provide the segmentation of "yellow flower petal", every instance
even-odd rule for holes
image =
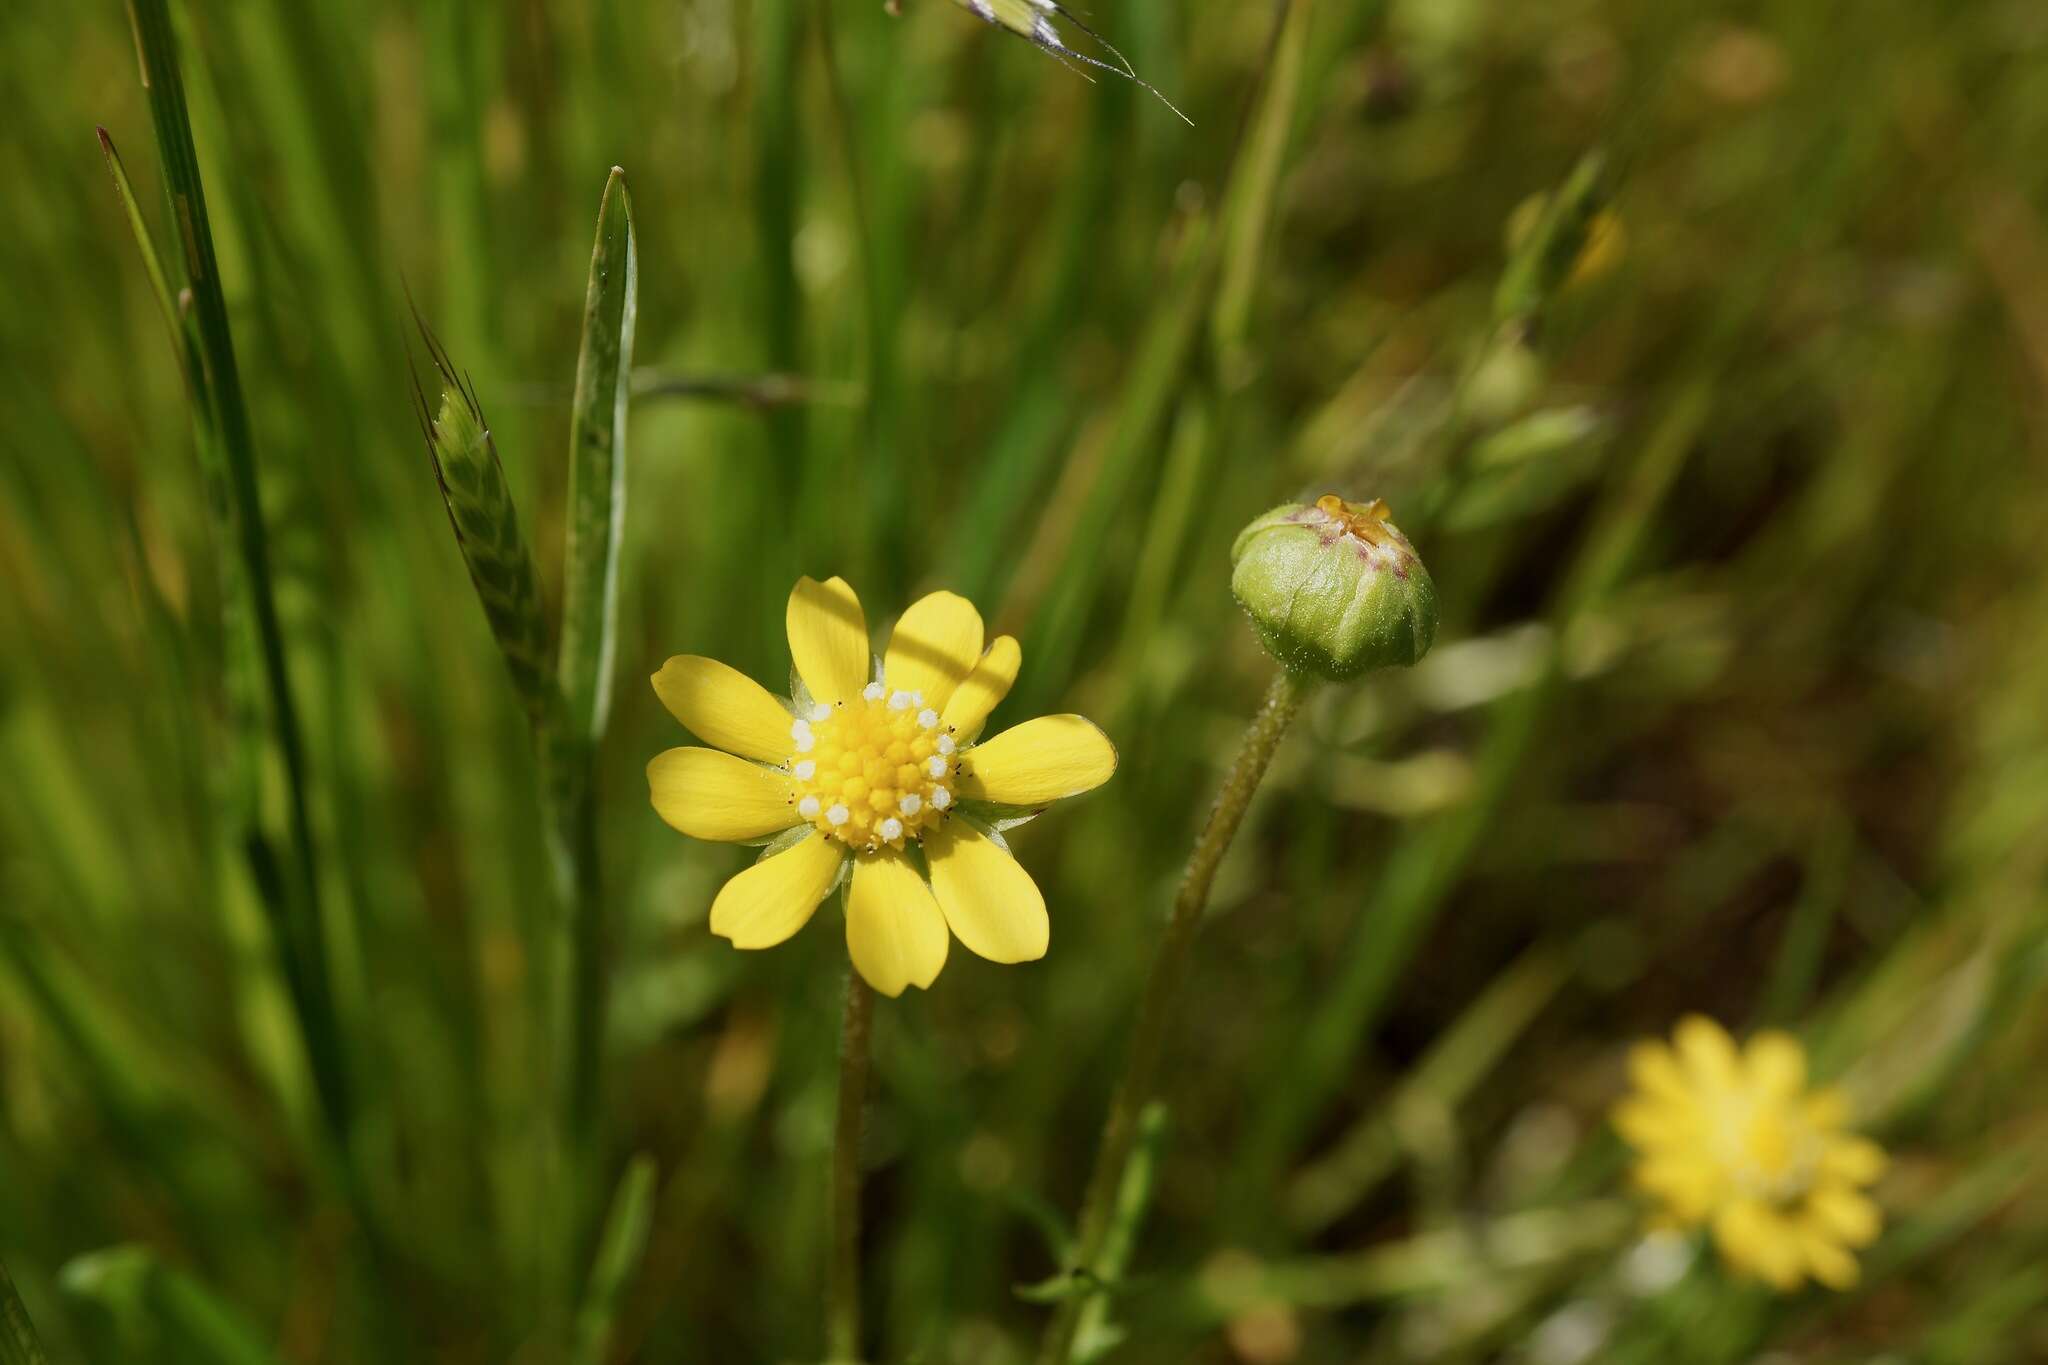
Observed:
[[[983,652],[984,626],[978,610],[966,598],[942,590],[919,599],[904,612],[893,631],[884,662],[884,683],[889,689],[922,694],[925,706],[942,710],[955,690],[975,667]]]
[[[999,636],[955,691],[942,709],[942,722],[961,744],[970,743],[980,735],[990,713],[1005,697],[1013,684],[1021,663],[1021,650],[1013,636]]]
[[[1637,1089],[1649,1096],[1670,1102],[1691,1103],[1691,1091],[1671,1050],[1660,1041],[1644,1041],[1632,1046],[1628,1058],[1629,1074]]]
[[[1056,715],[1034,719],[999,734],[968,751],[959,783],[960,795],[1016,806],[1037,806],[1093,789],[1114,774],[1117,758],[1113,745],[1095,724],[1078,715]]]
[[[652,803],[659,816],[677,830],[694,838],[717,841],[741,841],[771,834],[803,822],[794,807],[794,787],[786,775],[718,750],[684,747],[659,753],[647,768]]]
[[[1790,1034],[1776,1030],[1768,1030],[1754,1035],[1745,1048],[1744,1060],[1750,1084],[1759,1094],[1774,1102],[1788,1103],[1798,1098],[1807,1078],[1803,1048]]]
[[[1783,1292],[1797,1288],[1803,1277],[1804,1264],[1796,1230],[1766,1206],[1755,1199],[1737,1199],[1725,1204],[1715,1216],[1713,1227],[1715,1241],[1725,1258],[1738,1269],[1759,1276]]]
[[[1853,1185],[1867,1185],[1878,1179],[1888,1164],[1883,1148],[1871,1140],[1854,1136],[1838,1136],[1828,1141],[1822,1153],[1820,1165],[1822,1173]]]
[[[1809,1215],[1835,1238],[1851,1247],[1865,1246],[1875,1241],[1881,1229],[1882,1216],[1874,1201],[1846,1186],[1822,1184],[1808,1196]]]
[[[1015,963],[1043,957],[1049,940],[1049,924],[1042,895],[1033,880],[1007,851],[957,818],[927,837],[924,844],[930,866],[932,890],[954,935],[973,953],[998,963]]]
[[[1860,1272],[1854,1256],[1832,1239],[1817,1230],[1807,1229],[1800,1235],[1799,1244],[1806,1267],[1816,1281],[1828,1288],[1840,1291],[1853,1288],[1859,1280]]]
[[[1847,1095],[1839,1087],[1826,1087],[1812,1092],[1803,1098],[1803,1112],[1805,1121],[1815,1129],[1832,1132],[1846,1125],[1851,1114]]]
[[[1632,1172],[1637,1187],[1662,1200],[1672,1218],[1687,1225],[1704,1221],[1715,1204],[1720,1181],[1718,1174],[1711,1166],[1683,1157],[1661,1157],[1643,1162]]]
[[[869,682],[870,651],[864,614],[855,592],[843,579],[835,577],[822,584],[803,576],[791,592],[786,611],[786,628],[793,664],[815,701],[836,704],[856,698]]]
[[[742,757],[777,763],[791,753],[791,713],[761,686],[728,665],[702,656],[678,656],[670,658],[652,678],[653,686],[662,702],[678,721],[704,742]]]
[[[1632,1096],[1616,1106],[1611,1115],[1612,1125],[1625,1140],[1638,1149],[1685,1144],[1695,1130],[1695,1116],[1689,1107]]]
[[[899,996],[908,984],[927,989],[942,969],[948,953],[949,935],[945,920],[933,894],[915,868],[897,854],[888,852],[855,860],[846,911],[847,946],[854,966],[871,987],[889,997]]]
[[[835,885],[846,850],[843,845],[815,832],[788,849],[759,862],[730,879],[720,890],[710,911],[710,929],[743,950],[771,947],[788,939],[806,923],[818,904]]]
[[[1733,1041],[1720,1024],[1702,1015],[1689,1015],[1682,1019],[1674,1031],[1674,1041],[1679,1058],[1695,1084],[1720,1089],[1731,1088],[1738,1080],[1738,1058]]]

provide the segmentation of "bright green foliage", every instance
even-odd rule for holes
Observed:
[[[258,466],[257,442],[245,399],[168,0],[130,0],[128,16],[155,132],[181,272],[178,307],[188,313],[179,363],[183,367],[222,578],[220,629],[225,657],[220,694],[235,730],[231,763],[238,777],[228,791],[231,839],[239,845],[265,907],[312,1077],[333,1142],[345,1149],[355,1114],[321,905],[322,889],[312,818],[309,763],[277,597]],[[271,750],[282,767],[288,855],[280,856],[257,792],[264,711]],[[119,164],[103,134],[102,143],[161,305],[166,284]]]
[[[627,420],[637,303],[637,253],[630,198],[622,171],[614,167],[605,187],[591,264],[573,401],[565,557],[564,609],[559,668],[560,682],[572,725],[592,742],[602,737],[609,706],[615,640],[619,565],[626,507]]]
[[[701,0],[141,0],[4,6],[0,396],[0,1254],[53,1362],[137,1362],[64,1267],[132,1246],[230,1311],[243,1339],[294,1365],[817,1360],[842,920],[829,904],[782,952],[736,954],[703,924],[712,893],[755,854],[675,839],[646,804],[646,759],[686,739],[643,684],[675,652],[782,678],[781,603],[797,575],[843,573],[879,605],[950,587],[1021,641],[1023,669],[991,732],[1033,713],[1085,712],[1117,743],[1116,781],[1016,833],[1053,920],[1049,955],[1022,970],[953,959],[933,992],[878,1005],[863,1217],[868,1348],[874,1364],[1028,1361],[1055,1308],[1011,1291],[1051,1282],[1115,1365],[1271,1360],[1296,1365],[1560,1365],[1576,1341],[1601,1365],[2005,1365],[2048,1357],[2048,991],[2048,609],[2043,34],[2029,3],[1126,3],[1084,14],[1196,127],[1121,79],[1094,84],[954,5]],[[1274,664],[1231,595],[1232,540],[1262,510],[1333,491],[1384,497],[1436,585],[1438,638],[1418,665],[1323,688],[1302,710],[1217,877],[1160,1063],[1169,1115],[1114,1285],[1077,1291],[1062,1273],[1091,1156],[1179,868]],[[1625,1046],[1690,1010],[1795,1029],[1897,1159],[1862,1291],[1778,1300],[1642,1243],[1605,1108],[1622,1093]],[[625,206],[629,170],[637,322],[625,347],[617,247]],[[180,1304],[156,1290],[128,1301],[134,1332],[173,1340]],[[444,376],[410,336],[407,283],[453,359]],[[1611,218],[1613,253],[1596,272],[1570,240]]]

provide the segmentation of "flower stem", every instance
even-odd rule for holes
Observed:
[[[1130,1054],[1109,1113],[1082,1208],[1070,1273],[1084,1282],[1101,1282],[1111,1273],[1104,1256],[1116,1215],[1117,1197],[1138,1136],[1141,1116],[1153,1095],[1174,1002],[1187,970],[1191,949],[1218,868],[1279,745],[1315,679],[1283,669],[1276,674],[1247,732],[1187,861],[1166,928],[1141,1001]],[[1041,1365],[1069,1365],[1083,1314],[1095,1294],[1083,1292],[1063,1300],[1048,1327],[1039,1358]]]
[[[869,1065],[873,993],[857,972],[849,971],[842,1018],[839,1079],[831,1173],[831,1228],[832,1254],[826,1311],[827,1358],[836,1365],[850,1365],[861,1360],[860,1209],[860,1151]]]

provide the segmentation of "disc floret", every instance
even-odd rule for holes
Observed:
[[[960,747],[950,729],[919,691],[888,690],[878,681],[848,702],[814,705],[791,724],[793,752],[784,765],[794,781],[796,814],[823,834],[856,850],[872,853],[886,846],[899,851],[942,821],[953,804]]]

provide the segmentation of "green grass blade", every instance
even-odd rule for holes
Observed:
[[[1136,351],[1096,479],[1067,537],[1066,560],[1034,617],[1030,634],[1035,654],[1034,672],[1019,683],[1020,708],[1041,708],[1070,680],[1105,571],[1102,547],[1110,542],[1115,523],[1152,450],[1190,356],[1215,274],[1215,261],[1209,246],[1212,224],[1202,219],[1190,224],[1184,253]]]
[[[181,298],[172,292],[170,280],[122,160],[108,132],[102,127],[97,136],[152,288],[169,329],[192,413],[196,454],[208,510],[219,541],[222,609],[222,685],[232,737],[231,758],[222,776],[221,791],[238,836],[253,849],[264,836],[254,826],[260,799],[260,772],[264,759],[262,683],[242,560],[228,550],[234,539],[234,505],[229,468],[188,289]]]
[[[630,198],[623,171],[614,167],[604,189],[591,263],[573,404],[563,617],[557,672],[572,727],[580,737],[594,744],[603,734],[608,710],[615,639],[619,561],[625,505],[626,438],[637,299],[637,249]]]
[[[68,1296],[93,1310],[130,1359],[146,1359],[176,1365],[277,1365],[278,1358],[247,1319],[198,1281],[162,1263],[153,1250],[140,1246],[121,1246],[82,1256],[65,1267],[59,1280]]]
[[[656,1170],[653,1159],[643,1154],[634,1158],[621,1179],[604,1227],[576,1322],[572,1365],[600,1365],[605,1358],[620,1302],[644,1255],[652,1220]]]
[[[1226,385],[1231,384],[1251,367],[1243,351],[1267,252],[1266,243],[1282,198],[1277,191],[1299,105],[1304,51],[1314,8],[1310,0],[1293,0],[1284,9],[1269,58],[1265,93],[1255,110],[1231,184],[1219,231],[1221,267],[1210,328]]]
[[[310,778],[274,592],[254,447],[187,108],[167,0],[130,0],[129,12],[186,269],[203,383],[198,386],[225,456],[232,536],[253,624],[274,739],[283,764],[295,867],[295,893],[272,905],[274,929],[324,1111],[338,1138],[345,1143],[352,1116],[345,1059],[319,910],[317,861],[309,805]]]
[[[177,358],[190,384],[191,370],[187,352],[192,340],[169,287],[167,275],[122,160],[107,130],[98,127],[97,136],[112,179],[140,253],[151,286],[177,346]]]
[[[0,1263],[0,1365],[47,1365],[47,1361],[34,1328],[4,1265]]]

